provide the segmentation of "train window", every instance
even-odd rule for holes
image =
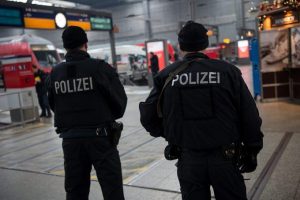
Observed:
[[[34,51],[34,53],[39,63],[42,67],[52,67],[58,64],[59,60],[57,54],[58,53],[54,50],[49,50],[47,51]]]

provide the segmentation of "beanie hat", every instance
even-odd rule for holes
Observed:
[[[183,27],[180,31],[178,35],[178,40],[180,47],[181,50],[189,52],[199,51],[203,50],[207,48],[209,44],[207,33],[207,29],[201,24],[197,23],[193,21],[188,21]]]
[[[64,48],[69,49],[74,49],[81,46],[82,45],[88,42],[87,35],[83,29],[77,26],[68,26],[63,32],[62,36],[63,44]]]

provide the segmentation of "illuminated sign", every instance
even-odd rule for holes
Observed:
[[[165,48],[164,41],[148,41],[150,42],[146,42],[147,54],[148,60],[148,64],[150,67],[150,52],[152,52],[156,55],[157,55],[159,63],[159,70],[162,70],[166,65],[166,60],[165,53],[166,49]]]
[[[224,38],[223,41],[225,44],[228,44],[232,41],[228,38]]]
[[[272,21],[271,26],[273,27],[285,25],[289,24],[298,23],[299,21],[299,13],[297,12],[290,11],[288,12],[283,14],[283,13],[279,15],[273,16],[271,18],[271,23]]]
[[[0,26],[10,26],[23,28],[36,29],[47,29],[49,30],[62,29],[68,26],[78,26],[87,31],[93,30],[96,31],[113,31],[112,18],[110,14],[105,12],[101,12],[93,10],[83,10],[63,8],[58,7],[54,8],[47,6],[32,5],[28,8],[28,4],[22,4],[10,2],[6,2],[0,5]]]
[[[21,12],[22,13],[20,9],[16,8],[0,7],[0,26],[10,26],[23,27],[23,21],[22,16]]]
[[[87,31],[91,30],[91,25],[90,23],[88,14],[82,13],[74,13],[68,12],[66,13],[67,21],[67,26],[78,26]]]
[[[25,9],[24,17],[24,20],[25,28],[40,29],[56,29],[55,19],[55,15],[54,11],[50,10],[28,8]]]
[[[242,41],[238,41],[238,57],[241,58],[249,58],[249,44],[248,40],[240,40]]]
[[[94,17],[90,17],[90,21],[92,30],[112,30],[112,19],[108,17],[102,17],[92,16]]]

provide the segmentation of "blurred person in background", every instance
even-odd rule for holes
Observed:
[[[47,93],[47,89],[45,84],[48,76],[44,71],[40,69],[35,65],[32,66],[33,70],[35,79],[35,86],[39,104],[42,111],[40,115],[40,117],[44,117],[51,118],[52,116],[49,104]]]
[[[159,65],[158,56],[156,55],[152,52],[150,52],[150,65],[152,76],[153,77],[158,73],[159,69]]]

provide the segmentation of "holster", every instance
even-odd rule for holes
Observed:
[[[239,164],[241,160],[242,155],[243,157],[243,152],[244,152],[242,144],[238,143],[231,143],[230,145],[226,145],[222,147],[222,153],[225,159],[227,160],[231,160],[235,165],[239,165]]]
[[[121,136],[121,133],[123,129],[123,123],[121,122],[117,122],[115,121],[110,124],[110,134],[109,134],[111,141],[112,145],[116,146],[120,143],[119,142]]]

